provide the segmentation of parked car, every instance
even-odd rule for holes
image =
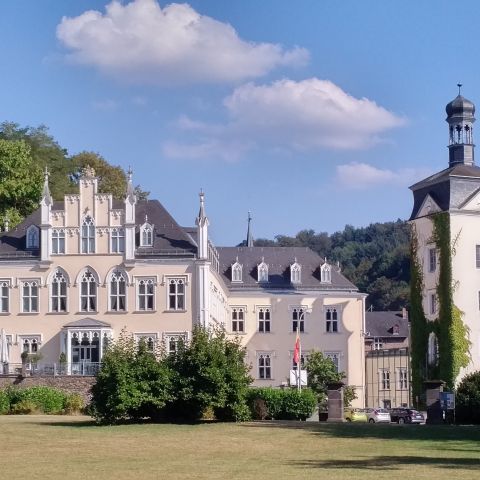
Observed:
[[[391,423],[391,417],[390,412],[386,409],[377,407],[379,408],[366,408],[365,411],[369,423]]]
[[[348,422],[367,422],[367,416],[363,409],[357,408],[346,407],[345,409],[344,407],[344,419]]]
[[[417,424],[424,423],[425,421],[423,414],[414,409],[401,407],[403,408],[394,408],[390,410],[391,421],[400,424],[408,423]]]

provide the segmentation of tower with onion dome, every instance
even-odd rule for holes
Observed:
[[[424,380],[443,379],[447,384],[447,388],[453,388],[464,375],[480,369],[480,168],[475,165],[473,127],[475,120],[475,105],[461,94],[460,83],[458,95],[446,105],[449,156],[448,167],[411,186],[414,198],[414,203],[410,221],[412,231],[411,254],[411,345],[413,398],[420,397]]]

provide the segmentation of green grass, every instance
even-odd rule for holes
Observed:
[[[153,424],[110,426],[97,426],[87,417],[31,416],[0,416],[0,443],[1,479],[21,478],[118,480],[125,479],[253,479],[257,480],[294,478],[298,480],[309,479],[417,479],[473,479],[480,475],[480,427],[346,424],[290,423],[207,424],[189,425]]]

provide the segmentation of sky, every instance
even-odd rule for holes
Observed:
[[[457,83],[463,83],[462,94],[474,102],[480,97],[480,2],[352,0],[195,0],[178,4],[155,0],[109,1],[83,0],[1,0],[0,5],[0,121],[11,121],[23,126],[47,125],[52,136],[72,155],[84,150],[98,152],[111,164],[134,169],[134,181],[162,203],[182,226],[192,226],[198,210],[198,192],[204,190],[211,237],[216,245],[235,245],[245,239],[248,211],[252,212],[254,238],[273,238],[279,234],[292,236],[304,229],[333,233],[348,224],[358,227],[410,217],[413,198],[408,186],[448,166],[448,131],[444,106],[458,94]]]

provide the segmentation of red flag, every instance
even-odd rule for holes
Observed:
[[[293,358],[294,362],[298,365],[300,360],[300,339],[298,329],[297,327],[297,332],[295,346]]]

